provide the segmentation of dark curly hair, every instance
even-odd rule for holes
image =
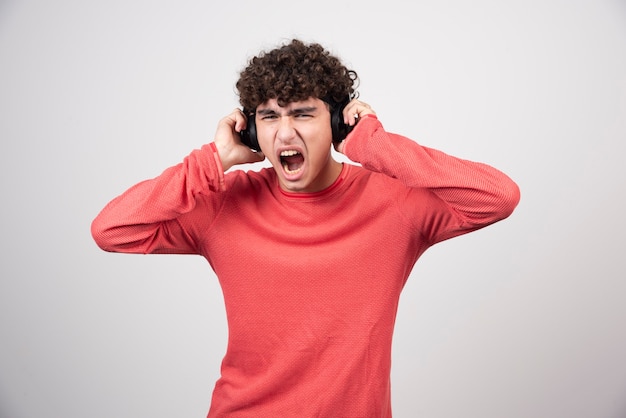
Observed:
[[[330,104],[341,103],[356,96],[355,89],[358,78],[356,72],[345,67],[338,58],[332,55],[317,43],[306,44],[298,39],[294,39],[289,43],[268,52],[263,52],[250,60],[247,67],[240,73],[240,77],[236,84],[240,102],[246,112],[254,112],[258,106],[270,99],[276,99],[280,107],[292,102],[304,100],[310,97],[319,98]]]

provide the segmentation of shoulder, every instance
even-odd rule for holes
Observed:
[[[376,201],[380,204],[390,207],[411,207],[427,205],[430,200],[439,200],[429,189],[420,187],[409,187],[400,180],[383,173],[378,172],[367,169],[359,165],[351,165],[349,173],[346,177],[346,186],[347,192],[350,196],[365,194],[370,201]]]
[[[253,170],[246,170],[238,169],[227,172],[224,177],[225,185],[225,192],[237,194],[248,191],[253,191],[258,192],[271,189],[276,183],[276,175],[274,169],[270,167],[266,167],[257,171]]]
[[[403,183],[396,179],[382,173],[370,170],[356,164],[350,164],[348,174],[346,177],[347,182],[352,186],[358,186],[372,188],[393,189],[398,188],[402,189],[406,188]]]

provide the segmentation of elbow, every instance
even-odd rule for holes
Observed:
[[[116,228],[102,221],[101,217],[96,217],[92,222],[90,232],[94,241],[99,248],[107,252],[123,252],[123,243],[120,241],[115,232]]]
[[[92,222],[91,227],[91,235],[97,246],[101,249],[107,252],[141,254],[147,254],[155,251],[154,237],[151,233],[143,234],[133,230],[132,226],[113,224],[103,221],[100,217],[96,217]]]
[[[512,214],[519,203],[521,198],[521,192],[519,186],[513,181],[511,180],[506,183],[505,187],[503,187],[499,197],[499,219],[503,219],[508,218]]]
[[[110,252],[114,251],[112,244],[107,238],[106,229],[107,229],[102,223],[98,217],[92,221],[91,226],[90,232],[93,239],[98,247],[103,250]]]

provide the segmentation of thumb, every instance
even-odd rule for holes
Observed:
[[[345,138],[344,140],[334,143],[335,150],[338,152],[342,154],[344,153],[345,143]]]
[[[256,152],[250,149],[250,152],[252,156],[253,161],[251,162],[260,162],[264,160],[265,160],[265,155],[260,151],[256,151]]]

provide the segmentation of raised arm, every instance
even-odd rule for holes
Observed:
[[[464,160],[434,149],[423,146],[410,139],[399,135],[386,132],[374,114],[370,114],[361,118],[357,127],[348,137],[343,145],[342,150],[350,159],[361,164],[364,168],[385,174],[401,181],[408,187],[426,189],[445,203],[458,219],[457,227],[439,232],[432,240],[440,241],[462,233],[478,229],[508,217],[517,205],[520,198],[520,192],[517,184],[502,172],[486,164]]]
[[[138,183],[108,203],[92,222],[91,231],[94,239],[99,247],[106,251],[136,253],[157,253],[161,252],[182,253],[194,253],[194,246],[192,240],[180,227],[176,220],[179,216],[192,210],[196,204],[196,199],[199,194],[219,191],[224,180],[213,143],[192,152],[182,163],[167,169],[158,177]]]
[[[246,120],[239,110],[235,110],[219,122],[214,142],[191,152],[181,163],[167,169],[158,177],[138,183],[107,204],[94,220],[91,227],[92,235],[98,246],[107,251],[135,253],[196,253],[194,240],[180,225],[177,219],[195,208],[199,194],[215,194],[224,188],[224,171],[234,165],[263,160],[262,154],[253,152],[239,141],[238,132],[245,127]],[[210,220],[211,213],[219,204],[219,198],[209,200],[205,219]]]

